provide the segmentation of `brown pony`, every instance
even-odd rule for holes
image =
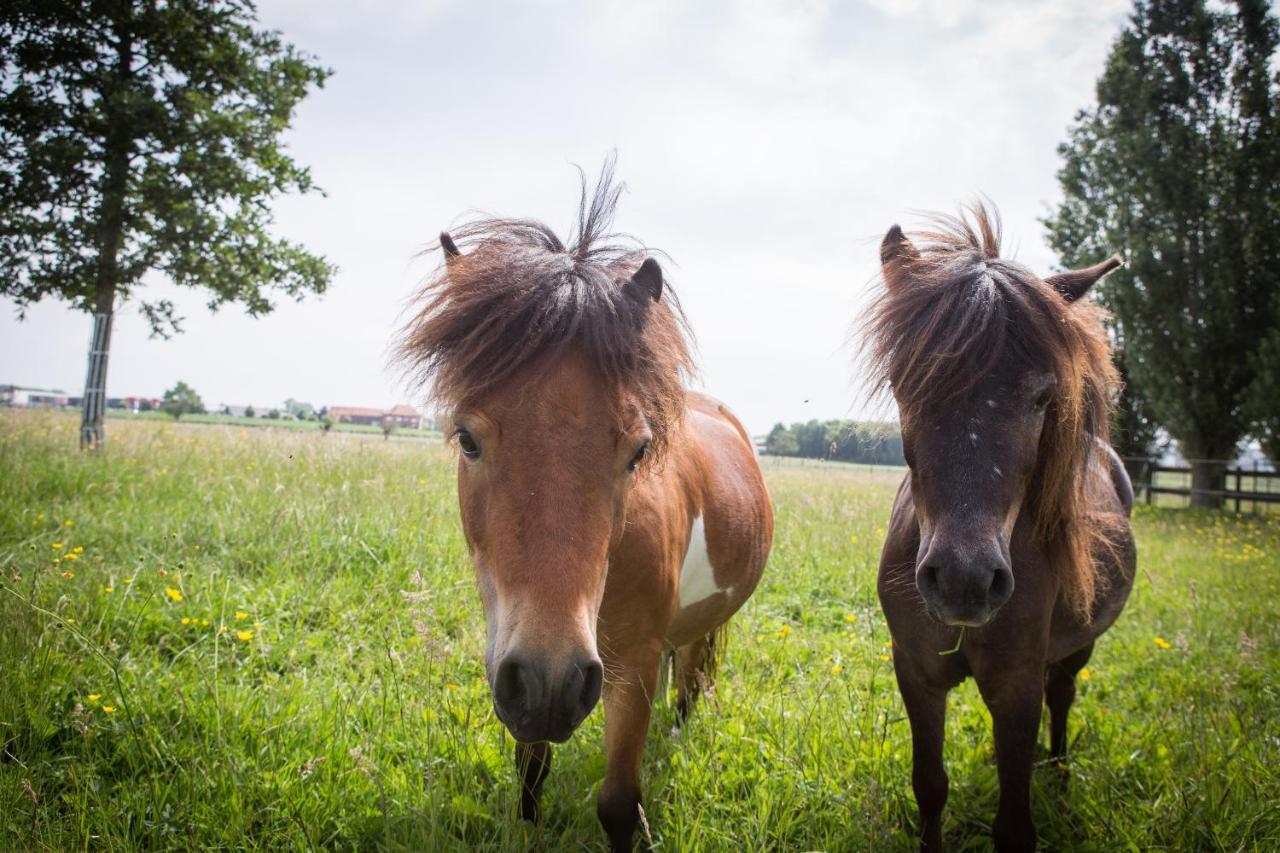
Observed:
[[[863,326],[876,387],[890,386],[899,408],[905,458],[910,470],[899,489],[881,559],[878,591],[894,643],[894,666],[913,737],[913,785],[922,818],[922,849],[939,849],[948,782],[942,759],[946,692],[973,675],[992,715],[1001,798],[992,830],[998,850],[1032,850],[1037,837],[1030,809],[1030,780],[1043,703],[1050,708],[1050,753],[1059,765],[1065,760],[1067,714],[1075,693],[1075,675],[1088,661],[1095,639],[1117,619],[1132,586],[1136,554],[1128,520],[1133,491],[1123,467],[1108,442],[1109,405],[1117,385],[1099,308],[1081,298],[1099,278],[1122,263],[1117,256],[1088,269],[1040,278],[1022,266],[999,257],[999,217],[977,204],[966,218],[941,217],[913,243],[895,224],[880,245],[884,286]]]
[[[523,780],[521,817],[538,821],[540,791],[551,761],[550,742],[565,742],[603,695],[607,770],[598,798],[598,816],[614,849],[630,849],[640,814],[640,765],[663,654],[674,653],[682,718],[712,670],[717,632],[752,593],[761,576],[772,540],[772,510],[748,434],[723,405],[684,386],[693,368],[683,315],[658,263],[640,245],[606,232],[619,196],[609,161],[591,195],[584,184],[576,234],[568,247],[546,226],[531,220],[482,220],[439,237],[447,261],[421,292],[422,307],[404,329],[399,356],[451,414],[453,436],[459,447],[458,488],[464,532],[476,569],[489,634],[485,660],[495,711],[516,740],[516,763]]]

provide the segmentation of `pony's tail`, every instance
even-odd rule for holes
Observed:
[[[727,649],[729,633],[729,620],[727,620],[706,636],[707,652],[702,669],[704,677],[709,685],[713,685],[717,671]]]

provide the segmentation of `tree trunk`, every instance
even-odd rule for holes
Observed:
[[[105,441],[104,419],[106,408],[106,385],[107,365],[113,318],[114,288],[106,293],[105,306],[101,295],[95,307],[82,406],[82,418],[80,443],[82,450],[97,450]]]
[[[1191,470],[1191,493],[1190,503],[1191,507],[1219,509],[1223,506],[1223,499],[1220,493],[1225,487],[1226,462],[1204,459],[1195,459],[1190,462]]]
[[[105,443],[106,376],[116,292],[120,284],[119,255],[123,240],[125,203],[128,186],[129,164],[133,141],[128,121],[127,102],[132,74],[133,47],[128,4],[122,4],[123,18],[117,22],[116,63],[114,78],[103,98],[107,121],[101,207],[99,213],[97,244],[98,253],[93,314],[94,319],[82,405],[81,446],[82,450],[97,450]]]

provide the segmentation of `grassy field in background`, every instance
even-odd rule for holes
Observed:
[[[482,675],[483,621],[458,526],[451,451],[440,442],[112,419],[105,453],[80,455],[73,416],[0,410],[0,849],[165,848],[600,849],[594,802],[604,768],[600,711],[556,755],[544,798],[546,822],[537,830],[518,821],[511,740],[494,717]],[[777,510],[777,536],[765,580],[734,624],[717,689],[678,736],[672,736],[673,708],[658,708],[643,765],[652,847],[667,850],[908,850],[914,843],[909,731],[891,674],[891,649],[874,593],[875,569],[897,472],[770,462],[765,468]],[[1033,814],[1049,849],[1275,849],[1280,843],[1280,515],[1254,517],[1141,507],[1135,517],[1141,569],[1128,610],[1098,645],[1073,714],[1071,784],[1064,795],[1047,769],[1036,773]],[[950,849],[987,849],[997,793],[988,716],[971,682],[951,695],[946,756],[952,786],[944,830]]]

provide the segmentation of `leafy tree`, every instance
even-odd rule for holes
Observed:
[[[165,392],[160,409],[177,420],[184,414],[204,414],[204,404],[196,391],[184,382],[179,381],[175,386]]]
[[[384,417],[381,422],[380,426],[385,439],[389,439],[391,435],[395,432],[397,427],[395,421],[389,417]]]
[[[138,408],[139,412],[150,412],[154,410],[154,406],[150,398],[144,398],[139,401]]]
[[[244,416],[247,418],[252,418],[256,417],[256,413],[253,407],[250,405],[245,407]]]
[[[299,101],[330,74],[273,32],[255,29],[255,10],[249,0],[190,0],[162,3],[146,0],[10,0],[0,15],[0,294],[17,301],[19,312],[49,296],[63,300],[95,317],[82,418],[81,446],[96,447],[103,439],[103,407],[112,321],[117,306],[135,297],[154,334],[166,337],[181,330],[172,302],[137,298],[144,274],[154,270],[180,286],[205,288],[211,308],[241,302],[254,317],[272,311],[272,290],[297,299],[326,289],[336,269],[324,259],[269,233],[273,218],[269,203],[278,193],[314,191],[309,172],[288,157],[280,140]]]
[[[1098,298],[1110,309],[1123,342],[1123,367],[1159,422],[1177,441],[1193,468],[1193,505],[1218,506],[1220,499],[1205,492],[1223,487],[1224,465],[1206,461],[1231,458],[1249,426],[1247,410],[1262,358],[1258,350],[1280,325],[1280,141],[1280,76],[1273,69],[1280,31],[1264,0],[1238,0],[1230,7],[1198,0],[1140,0],[1113,48],[1097,89],[1097,105],[1080,113],[1060,151],[1064,162],[1058,176],[1065,200],[1046,221],[1051,242],[1067,267],[1090,263],[1120,248],[1129,262],[1100,285]]]
[[[793,434],[784,424],[780,422],[775,425],[766,438],[766,451],[769,455],[786,456],[795,456],[798,452],[799,446]]]
[[[319,422],[321,431],[326,434],[332,430],[335,423],[334,419],[326,414],[319,418]]]
[[[303,402],[290,398],[285,401],[285,411],[291,417],[300,420],[311,420],[315,418],[316,414],[313,406],[309,403]]]

